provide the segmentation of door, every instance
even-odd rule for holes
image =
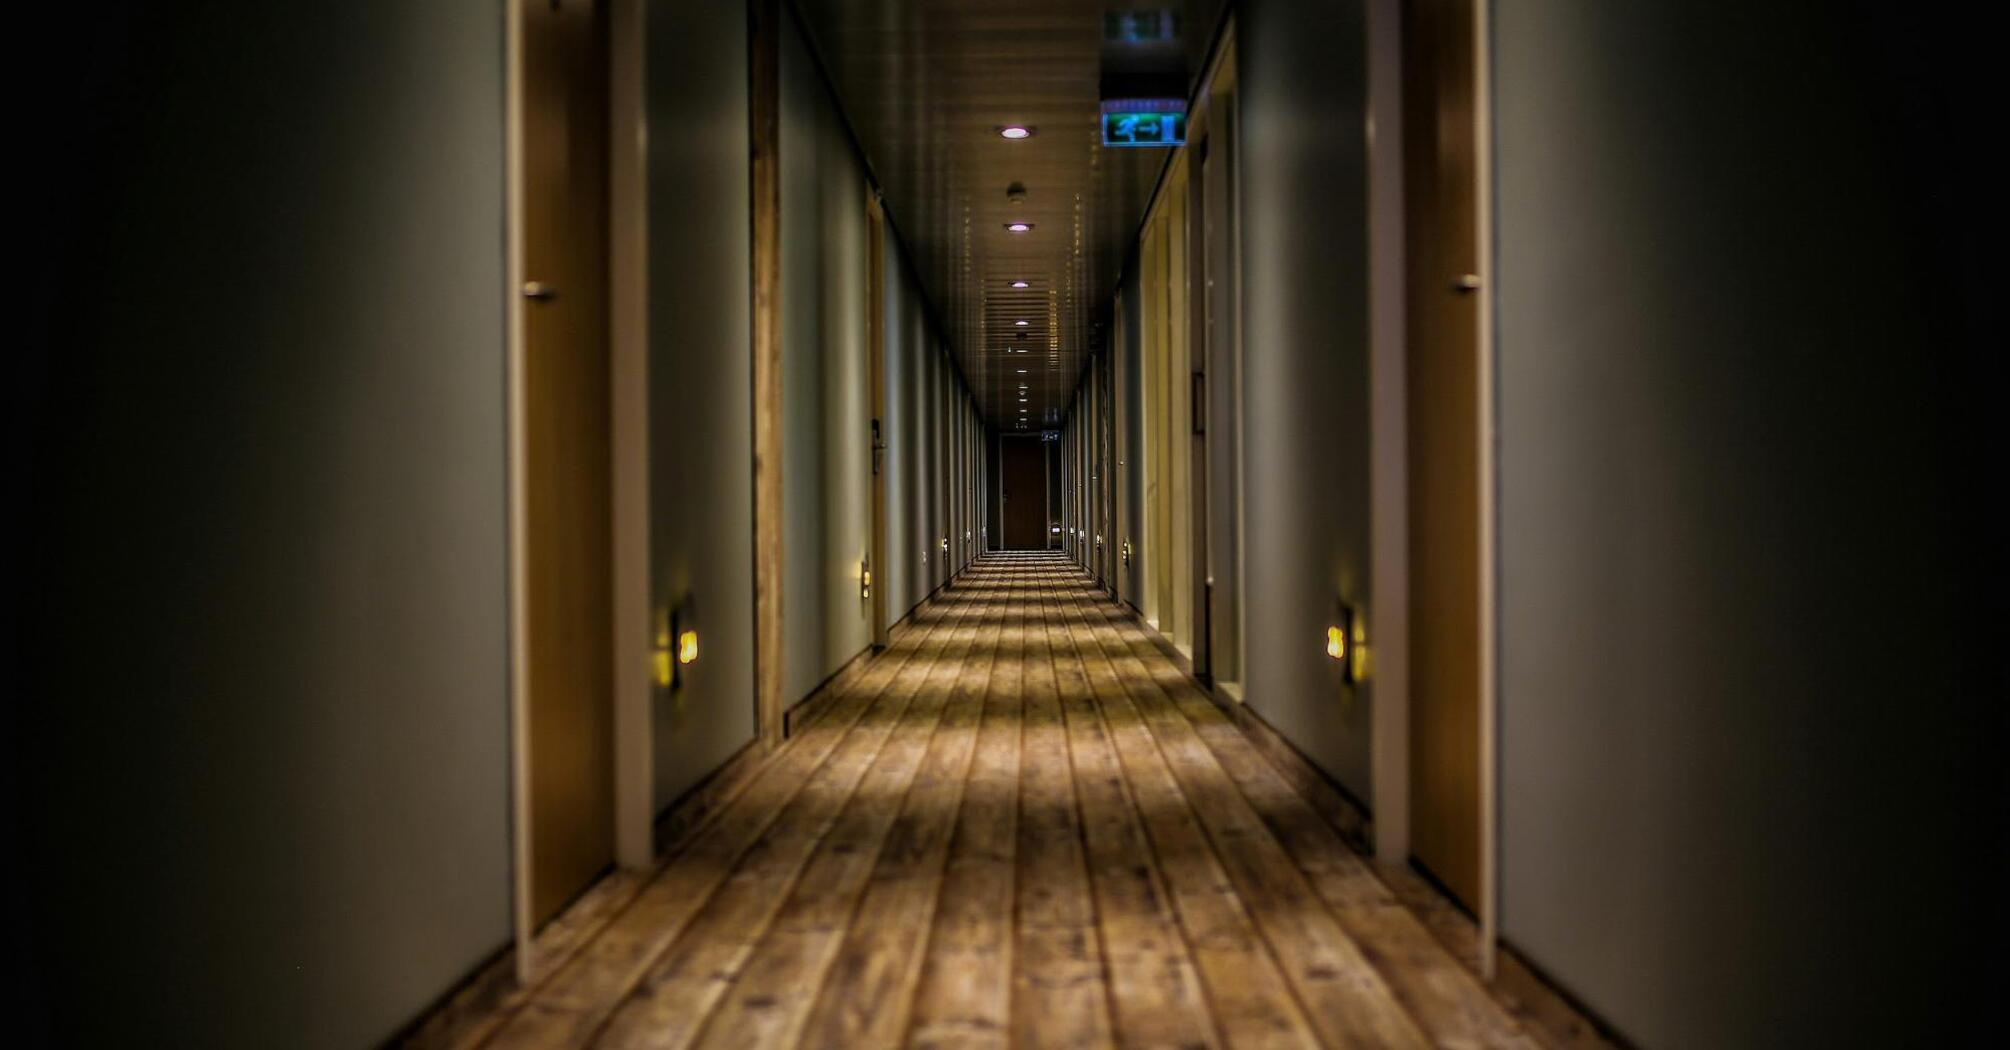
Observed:
[[[1000,490],[1003,548],[1009,550],[1042,550],[1048,547],[1046,519],[1048,489],[1046,455],[1046,443],[1038,437],[1005,436],[1000,438],[1001,479]]]
[[[606,215],[607,156],[604,18],[592,0],[550,0],[522,4],[524,349],[525,593],[530,889],[533,923],[541,926],[608,867],[613,854],[610,440]]]
[[[1239,452],[1240,436],[1240,362],[1234,213],[1235,141],[1234,38],[1231,31],[1220,46],[1223,55],[1209,81],[1201,127],[1199,189],[1202,289],[1200,296],[1202,344],[1199,357],[1207,373],[1205,406],[1201,410],[1206,454],[1205,574],[1207,579],[1206,666],[1214,681],[1229,695],[1240,697],[1242,637]]]
[[[884,473],[886,444],[885,338],[884,257],[884,217],[877,191],[867,190],[867,339],[870,394],[871,516],[869,552],[865,571],[870,573],[868,590],[873,647],[884,648],[890,640],[885,590],[887,557],[887,480]]]
[[[1414,859],[1471,908],[1480,905],[1480,514],[1478,306],[1474,276],[1479,272],[1471,0],[1419,0],[1409,6],[1405,32],[1409,278],[1408,442],[1410,451],[1411,839]]]

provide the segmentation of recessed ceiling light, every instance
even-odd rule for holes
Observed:
[[[1017,289],[1024,289],[1030,287],[1029,281],[1021,280],[1016,280],[1011,282],[1010,287]]]
[[[1025,233],[1030,231],[1033,227],[1033,223],[1021,222],[1012,222],[1005,224],[1005,228],[1009,231],[1015,233]]]
[[[1028,369],[1018,369],[1017,372],[1019,374],[1027,374]]]
[[[1009,140],[1023,140],[1031,137],[1034,131],[1033,127],[1021,125],[1007,125],[998,129],[998,134],[1002,137]]]
[[[1023,319],[1015,321],[1015,326],[1024,327],[1030,325],[1029,321]]]

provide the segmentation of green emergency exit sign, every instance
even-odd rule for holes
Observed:
[[[1183,144],[1186,136],[1187,119],[1183,100],[1155,99],[1117,99],[1104,101],[1102,107],[1102,140],[1106,147],[1175,147]]]

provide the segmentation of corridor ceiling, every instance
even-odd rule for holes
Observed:
[[[1176,13],[1186,68],[1179,84],[1190,84],[1214,32],[1223,0],[1148,3],[1071,0],[800,0],[798,10],[884,195],[886,209],[909,253],[987,421],[1006,429],[1059,424],[1089,351],[1109,335],[1097,331],[1169,149],[1106,148],[1101,144],[1100,106],[1107,11],[1148,10]],[[1034,132],[1018,142],[1001,137],[1000,130],[1016,124]],[[1023,201],[1007,199],[1015,182],[1024,186]],[[1014,221],[1033,224],[1027,233],[1007,230]]]

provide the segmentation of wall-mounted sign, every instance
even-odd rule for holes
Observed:
[[[1145,45],[1177,45],[1180,41],[1180,14],[1171,8],[1148,8],[1119,11],[1107,11],[1104,15],[1104,41],[1110,44],[1134,46]]]
[[[1176,99],[1113,99],[1102,102],[1102,140],[1106,147],[1175,147],[1184,144],[1187,120],[1184,101]]]

